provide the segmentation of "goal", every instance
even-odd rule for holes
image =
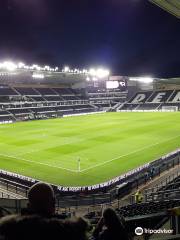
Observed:
[[[173,111],[171,112],[175,111],[178,111],[178,106],[162,106],[162,111]]]

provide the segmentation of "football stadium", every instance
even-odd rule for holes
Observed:
[[[71,66],[65,63],[62,67],[50,64],[54,61],[52,55],[41,54],[42,46],[49,50],[48,37],[43,37],[42,45],[35,50],[43,59],[45,63],[33,63],[28,58],[32,59],[34,42],[28,46],[28,54],[26,60],[20,61],[16,53],[10,48],[2,48],[3,44],[12,44],[10,39],[0,42],[0,197],[0,239],[8,240],[17,239],[57,239],[57,235],[62,239],[89,240],[170,240],[180,239],[180,79],[179,72],[174,66],[179,64],[179,59],[168,64],[168,57],[164,60],[162,73],[158,74],[155,66],[153,74],[131,74],[131,70],[135,65],[139,71],[147,72],[147,64],[157,65],[157,69],[161,69],[160,58],[153,58],[150,52],[148,58],[144,56],[145,48],[156,49],[159,55],[165,56],[161,48],[154,40],[144,44],[142,52],[138,55],[136,51],[136,38],[133,31],[134,50],[126,49],[127,53],[132,51],[138,62],[129,61],[124,64],[116,64],[111,54],[103,54],[103,58],[111,59],[112,63],[118,66],[118,74],[105,65],[98,65],[95,60],[94,66],[83,68]],[[137,1],[128,1],[128,9],[125,2],[120,4],[125,14],[123,18],[127,18],[128,14],[135,11],[134,22],[141,16],[140,11],[145,13],[148,9],[154,13],[154,19],[159,14],[162,19],[168,19],[169,23],[166,27],[175,26],[180,17],[180,5],[178,0],[170,1],[149,0],[148,4]],[[27,27],[30,34],[37,31],[31,40],[38,38],[41,34],[41,25],[40,18],[46,16],[46,20],[57,16],[48,17],[42,1],[22,3],[17,0],[7,2],[7,13],[3,17],[16,12],[20,15],[26,8],[33,9],[32,17],[37,21],[32,31]],[[66,8],[66,3],[53,2],[51,11],[60,15],[59,11]],[[107,18],[111,28],[108,33],[108,38],[111,43],[112,27],[111,17]],[[53,33],[46,28],[47,32],[58,37],[58,23]],[[129,74],[122,74],[119,66],[127,67]],[[147,20],[145,16],[143,26],[148,26],[150,20],[154,25],[152,17]],[[77,19],[73,14],[77,9],[73,6],[72,17],[76,24]],[[11,53],[13,59],[1,57],[5,54]],[[167,66],[171,75],[166,74],[161,78]],[[166,42],[172,43],[171,35],[169,34]],[[152,28],[161,28],[159,23]],[[163,24],[161,34],[166,29]],[[17,36],[11,41],[20,40]],[[102,13],[106,15],[111,9]],[[62,36],[64,24],[60,31]],[[52,52],[57,50],[55,44]],[[18,33],[23,32],[23,26]],[[93,14],[95,23],[97,18]],[[176,36],[177,43],[180,37]],[[23,39],[21,52],[24,46]],[[138,32],[142,27],[140,23]],[[49,57],[50,63],[46,65]],[[69,39],[70,34],[66,32]],[[119,27],[123,29],[123,24]]]

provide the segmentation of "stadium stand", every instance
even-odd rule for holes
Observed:
[[[128,110],[132,111],[157,110],[163,110],[163,107],[179,107],[180,103],[180,90],[139,91],[132,96],[132,94],[129,95],[129,100],[127,101],[128,93],[117,90],[110,90],[94,88],[88,89],[75,89],[68,87],[34,87],[34,85],[27,87],[23,87],[10,85],[6,85],[0,88],[0,121],[8,122],[12,121],[56,117],[60,117],[64,115],[88,113],[106,110]],[[92,189],[92,191],[86,192],[86,189],[81,192],[81,190],[75,194],[71,189],[64,191],[54,187],[56,195],[56,205],[57,209],[64,209],[81,206],[100,206],[105,204],[109,204],[113,206],[113,202],[118,199],[118,203],[124,197],[132,193],[132,189],[135,189],[144,184],[161,175],[161,173],[179,164],[179,158],[177,154],[173,159],[166,158],[166,165],[161,159],[139,172],[135,172],[123,180],[118,180],[105,187],[98,186],[97,190]],[[169,213],[166,211],[170,208],[179,207],[180,203],[179,182],[179,177],[163,186],[155,189],[147,189],[144,194],[144,199],[142,203],[132,203],[122,207],[115,205],[116,212],[120,217],[124,217],[128,231],[134,237],[134,229],[139,225],[146,228],[155,228],[162,225],[170,219]],[[11,190],[17,197],[22,194],[23,198],[27,196],[27,192],[34,182],[33,180],[26,180],[19,176],[10,176],[0,173],[0,184],[5,187],[7,191]],[[0,203],[8,209],[15,209],[17,213],[27,204],[27,200],[13,202],[7,202],[4,198],[4,203]],[[101,216],[101,214],[89,212],[90,213],[85,215],[93,225],[97,223]],[[64,214],[65,219],[70,214]]]
[[[180,97],[180,91],[178,90],[163,90],[161,91],[153,91],[137,92],[131,99],[121,106],[118,110],[163,110],[163,107],[170,106],[178,107],[176,108],[179,109]]]
[[[115,106],[124,103],[127,97],[127,93],[119,90],[112,90],[92,88],[82,89],[73,89],[69,87],[53,87],[55,88],[47,87],[36,87],[32,86],[26,87],[2,85],[0,89],[0,119],[2,122],[8,120],[16,121],[17,120],[24,120],[51,117],[56,117],[69,114],[76,114],[109,110]],[[40,116],[39,114],[45,114]]]
[[[16,90],[20,95],[25,96],[39,96],[40,95],[35,89],[28,87],[30,88],[22,87],[24,88],[20,88],[17,87],[13,89],[17,89]]]

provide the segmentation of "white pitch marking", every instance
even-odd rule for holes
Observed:
[[[132,154],[139,152],[145,149],[147,149],[151,147],[155,146],[162,143],[170,141],[176,138],[180,137],[180,135],[177,136],[164,141],[155,143],[151,145],[149,145],[147,146],[134,151],[127,154],[121,155],[117,157],[106,161],[102,163],[97,164],[93,166],[86,168],[80,171],[80,172],[84,172],[97,167],[102,166],[106,164],[119,159],[123,157],[125,157]]]
[[[73,170],[66,168],[61,167],[48,164],[40,162],[36,162],[31,160],[26,159],[13,156],[4,154],[0,154],[0,156],[2,156],[15,159],[24,161],[37,164],[46,166],[50,167],[57,168],[68,171],[73,172],[77,172],[77,170]]]
[[[39,150],[34,150],[27,152],[16,154],[15,157],[24,156],[22,155],[31,154],[32,153],[42,151],[38,149]]]

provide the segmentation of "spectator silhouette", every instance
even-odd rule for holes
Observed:
[[[40,182],[35,184],[29,189],[28,196],[28,201],[29,199],[28,206],[28,212],[26,213],[32,214],[36,214],[45,217],[50,217],[54,215],[55,213],[55,195],[53,189],[50,185],[45,183]]]
[[[16,239],[21,240],[39,240],[44,239],[42,240],[51,239],[57,239],[57,236],[59,236],[59,239],[73,239],[73,236],[68,225],[66,227],[65,225],[62,221],[55,219],[47,219],[43,218],[40,216],[33,215],[29,216],[25,216],[11,215],[12,216],[5,217],[0,220],[0,239],[12,240]]]
[[[80,218],[73,221],[71,220],[66,221],[60,220],[53,218],[44,218],[40,216],[34,215],[24,216],[14,215],[9,215],[0,219],[0,239],[5,240],[16,240],[14,239],[23,240],[42,240],[51,239],[72,240],[70,239],[77,240],[87,240],[86,234],[88,225],[84,219]]]
[[[103,212],[103,216],[99,221],[96,228],[95,229],[93,235],[95,240],[129,240],[129,238],[125,228],[122,220],[119,218],[114,210],[110,208],[108,208]]]
[[[91,229],[91,228],[88,221],[83,218],[79,217],[80,218],[76,218],[68,220],[65,221],[65,224],[68,228],[72,234],[73,238],[73,240],[86,240],[88,239],[87,234]]]

